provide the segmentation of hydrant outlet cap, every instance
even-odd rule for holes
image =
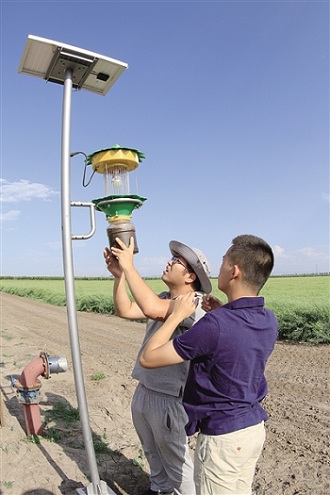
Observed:
[[[48,356],[47,358],[49,366],[49,370],[51,373],[55,373],[66,372],[68,368],[67,361],[65,357],[57,356]]]

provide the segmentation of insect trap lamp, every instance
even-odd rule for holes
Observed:
[[[136,149],[122,147],[116,144],[110,148],[99,150],[88,156],[86,160],[87,165],[91,165],[94,172],[103,174],[104,182],[105,196],[97,199],[91,200],[97,210],[105,213],[108,222],[107,233],[110,247],[114,246],[119,247],[116,241],[116,237],[123,241],[128,247],[132,236],[134,239],[134,253],[139,252],[136,236],[135,226],[131,220],[134,210],[141,207],[143,203],[147,198],[135,194],[131,194],[129,176],[132,171],[136,170],[141,162],[145,157],[143,153]]]

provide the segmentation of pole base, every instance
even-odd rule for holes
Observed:
[[[97,492],[95,492],[94,488],[92,483],[87,486],[88,487],[82,488],[78,488],[75,492],[79,495],[116,495],[114,491],[109,487],[107,486],[106,482],[102,481],[100,481],[100,482],[97,486]]]

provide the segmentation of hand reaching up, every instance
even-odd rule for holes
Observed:
[[[223,304],[219,299],[214,296],[210,295],[206,295],[208,296],[204,296],[202,302],[201,306],[204,311],[208,312],[218,308],[222,306]]]
[[[116,278],[118,278],[121,276],[122,272],[118,259],[114,256],[110,250],[106,247],[103,252],[108,271]]]

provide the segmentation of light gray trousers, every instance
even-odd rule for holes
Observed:
[[[188,419],[187,415],[182,404],[183,399],[152,391],[139,384],[134,394],[131,407],[133,423],[150,467],[150,488],[155,491],[166,492],[173,492],[179,495],[195,495],[195,487],[193,479],[193,463],[190,456],[185,429]]]

